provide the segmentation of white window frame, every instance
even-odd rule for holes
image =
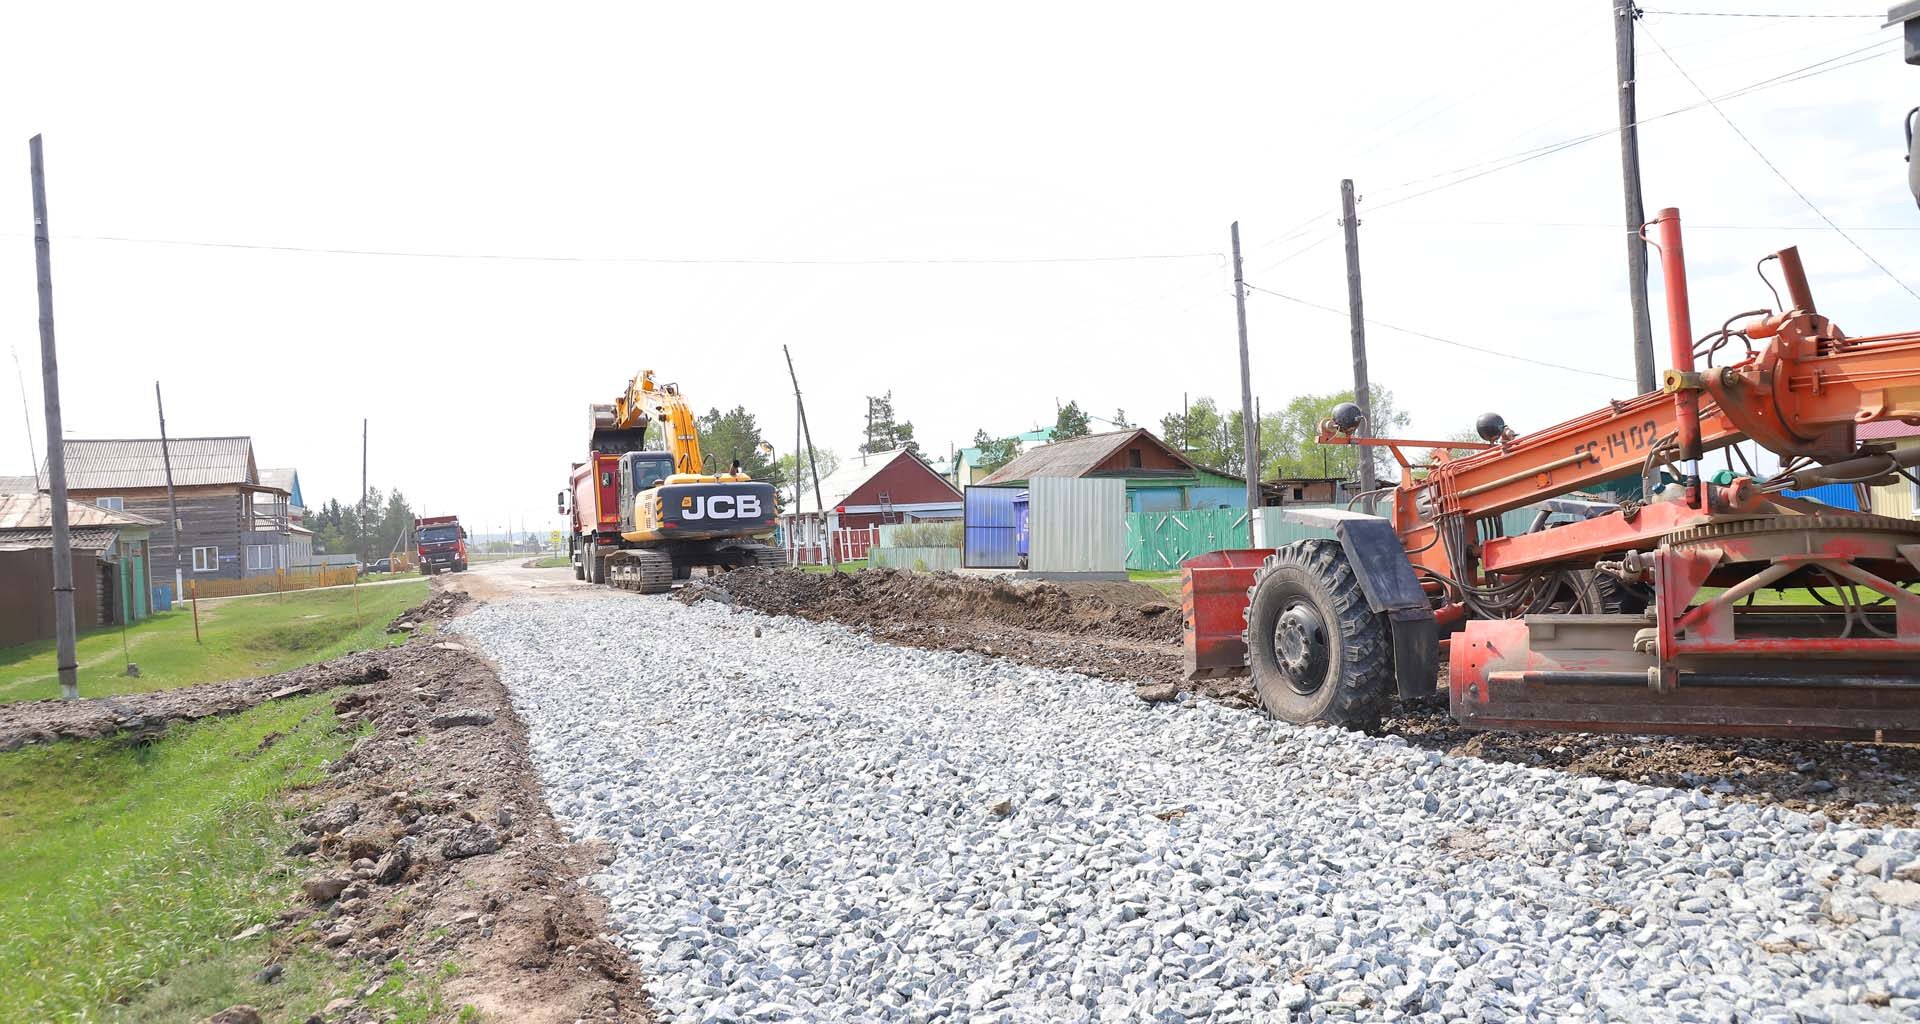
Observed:
[[[120,496],[102,496],[96,498],[93,503],[98,507],[115,511],[124,511],[124,498]]]
[[[272,544],[248,544],[246,548],[246,567],[248,571],[273,570],[275,566],[276,546]],[[267,564],[257,564],[262,560]]]
[[[214,572],[218,570],[219,555],[217,546],[195,546],[192,550],[193,571],[197,573]],[[207,554],[203,562],[203,552]]]

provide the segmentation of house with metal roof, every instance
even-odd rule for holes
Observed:
[[[72,500],[68,502],[69,545],[73,565],[75,620],[80,629],[136,622],[151,614],[148,586],[151,532],[162,524],[139,515]],[[7,582],[0,590],[0,647],[46,639],[55,635],[51,594],[53,574],[52,497],[44,493],[0,494],[0,579]]]
[[[1118,478],[1125,481],[1128,512],[1140,513],[1210,508],[1246,508],[1244,479],[1200,466],[1144,428],[1097,433],[1055,442],[1026,451],[976,483],[980,486],[1022,486],[1039,477]]]
[[[292,564],[288,489],[262,481],[250,438],[235,436],[194,438],[152,439],[65,440],[64,446],[69,497],[108,509],[132,512],[162,524],[153,533],[149,572],[154,586],[174,587],[190,580],[235,579],[272,574]],[[170,471],[178,520],[168,529],[168,479]]]
[[[867,541],[874,535],[870,527],[908,522],[958,519],[962,516],[963,500],[959,490],[909,449],[899,449],[853,456],[820,481],[821,502],[816,506],[809,479],[801,491],[798,508],[784,509],[780,517],[781,534],[789,548],[798,548],[800,560],[809,562],[817,553],[823,560],[827,540],[859,531],[860,541],[847,540],[840,554],[843,559],[865,558]]]

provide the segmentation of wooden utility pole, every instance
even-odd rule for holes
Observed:
[[[1342,223],[1345,236],[1345,251],[1349,304],[1355,402],[1362,414],[1362,436],[1372,436],[1371,401],[1365,340],[1365,329],[1357,231],[1356,199],[1351,178],[1341,180]],[[1356,446],[1356,450],[1364,510],[1371,515],[1374,510],[1373,492],[1377,487],[1372,447]]]
[[[816,503],[816,510],[824,531],[827,523],[816,462],[800,390],[788,347],[783,344],[783,353],[789,368],[790,378],[793,384],[800,427],[806,449]],[[838,572],[838,558],[830,533],[825,535],[828,560],[834,571]],[[799,511],[796,501],[796,524]],[[796,458],[796,476],[798,467]]]
[[[1251,383],[1244,281],[1239,229],[1237,220],[1230,226],[1238,332],[1238,342],[1242,396],[1244,473],[1246,485],[1248,540],[1250,548],[1258,545],[1255,535],[1256,510],[1259,506],[1257,421],[1254,414]]]
[[[357,556],[364,565],[368,561],[367,552],[366,521],[369,511],[368,507],[367,456],[368,420],[363,417],[363,440],[362,485],[358,502],[359,514],[356,518],[358,535]]]
[[[173,478],[171,472],[169,441],[166,428],[160,383],[155,380],[156,402],[168,504],[171,547],[173,559],[175,601],[184,597],[183,587],[184,575],[181,557],[178,517]]]
[[[1606,0],[1613,8],[1618,102],[1629,277],[1629,295],[1633,319],[1635,380],[1640,394],[1654,391],[1655,368],[1647,289],[1648,262],[1646,244],[1640,234],[1645,218],[1640,178],[1635,87],[1635,55],[1633,22],[1638,13],[1633,0]]]
[[[48,217],[41,135],[34,135],[29,142],[37,286],[51,510],[53,589],[56,635],[57,672],[63,700],[78,699],[74,587],[64,462],[64,444],[53,314]]]

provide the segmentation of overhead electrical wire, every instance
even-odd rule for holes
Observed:
[[[1631,384],[1631,378],[1553,362],[1474,345],[1363,316],[1363,322],[1376,327],[1462,349],[1500,358],[1533,364],[1538,366]],[[1301,305],[1346,317],[1350,315],[1348,310],[1304,299],[1245,281],[1247,289]]]
[[[1780,169],[1731,119],[1698,83],[1672,56],[1652,33],[1642,26],[1640,30],[1689,85],[1703,97],[1706,103],[1734,133],[1772,173],[1822,221],[1873,265],[1915,299],[1920,301],[1920,294],[1869,252],[1845,230],[1836,223],[1797,186]]]
[[[1381,191],[1390,192],[1438,180],[1436,185],[1371,205],[1370,210],[1376,212],[1591,142],[1616,135],[1621,129],[1617,124],[1605,128],[1400,183]],[[1878,54],[1868,53],[1898,41],[1887,39],[1758,81],[1701,101],[1640,118],[1634,124],[1639,126],[1776,86],[1806,79],[1877,58]]]
[[[1762,19],[1868,19],[1881,20],[1885,16],[1881,14],[1828,13],[1784,13],[1715,11],[1676,11],[1641,9],[1639,14],[1684,17],[1716,17]]]
[[[459,260],[486,260],[527,262],[659,264],[670,265],[765,265],[836,266],[997,264],[1010,265],[1135,262],[1204,259],[1225,260],[1224,252],[1155,253],[1076,256],[1017,257],[904,257],[836,258],[575,256],[492,253],[462,253],[429,251],[323,247],[218,241],[168,239],[105,235],[60,235],[62,241],[84,240],[153,245],[315,254]]]

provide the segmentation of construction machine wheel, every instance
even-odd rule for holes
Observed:
[[[1384,616],[1371,610],[1338,540],[1305,540],[1286,545],[1267,558],[1250,591],[1247,618],[1248,657],[1258,699],[1270,716],[1296,724],[1323,724],[1363,729],[1376,725],[1393,691],[1391,646]]]

